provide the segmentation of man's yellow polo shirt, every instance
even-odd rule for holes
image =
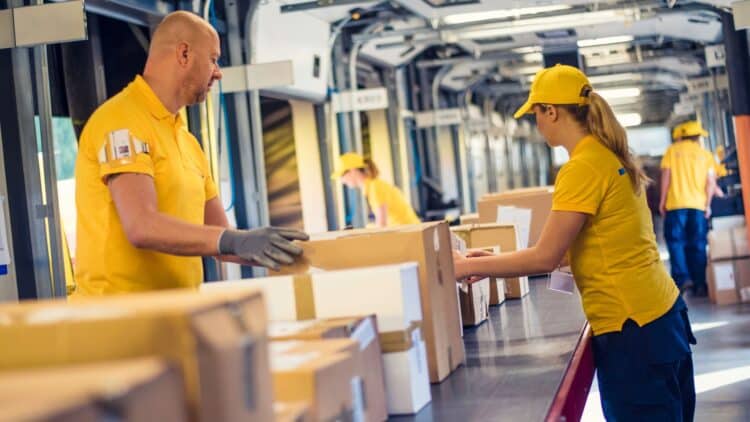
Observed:
[[[585,213],[589,218],[569,249],[571,265],[577,286],[581,294],[584,311],[595,335],[620,331],[624,322],[630,318],[640,326],[658,319],[675,304],[679,291],[660,260],[645,192],[636,195],[629,176],[614,153],[592,136],[586,136],[575,148],[568,163],[563,166],[556,180],[552,210]]]
[[[378,178],[373,179],[368,179],[365,184],[365,195],[372,211],[385,205],[387,209],[387,226],[394,226],[419,224],[420,220],[402,192],[396,187]]]
[[[207,161],[196,139],[190,134],[181,118],[170,113],[159,100],[143,78],[139,76],[122,91],[99,107],[86,124],[80,139],[76,165],[77,251],[75,274],[78,295],[100,295],[183,287],[197,287],[203,279],[201,258],[176,256],[135,248],[127,239],[107,184],[108,176],[124,173],[136,173],[151,176],[155,185],[159,212],[192,224],[204,224],[205,202],[217,196],[217,189],[211,177]]]
[[[670,146],[663,157],[661,164],[661,169],[669,169],[671,174],[669,190],[667,195],[666,208],[669,211],[680,209],[690,209],[705,210],[707,200],[706,189],[707,178],[710,172],[716,173],[717,164],[713,156],[697,142],[691,141],[678,141]]]

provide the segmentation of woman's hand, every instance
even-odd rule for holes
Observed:
[[[459,282],[465,282],[470,284],[484,279],[486,277],[476,275],[471,267],[471,259],[479,257],[496,256],[493,253],[482,250],[468,250],[465,256],[458,251],[454,250],[453,252],[454,264],[456,280]]]
[[[466,258],[475,258],[480,257],[495,256],[495,254],[486,250],[480,249],[468,249],[466,253]]]

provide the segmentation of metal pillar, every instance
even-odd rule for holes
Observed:
[[[400,120],[400,112],[402,105],[399,99],[396,70],[388,68],[383,73],[382,78],[388,91],[389,106],[386,110],[386,117],[388,121],[388,128],[390,144],[392,163],[394,170],[394,184],[404,190],[405,186],[404,178],[402,176],[402,161],[399,153],[401,137],[399,135],[399,126],[403,124]]]
[[[744,207],[746,219],[750,208],[750,82],[747,77],[750,73],[750,63],[747,34],[747,30],[735,31],[732,13],[720,12],[722,17],[724,41],[726,52],[726,66],[729,77],[730,96],[732,112],[734,119],[735,133]],[[747,229],[748,238],[750,238],[750,225]]]
[[[33,85],[31,77],[30,50],[25,48],[0,50],[0,90],[3,94],[3,101],[0,101],[0,127],[3,133],[2,146],[6,164],[4,177],[8,180],[8,200],[10,222],[13,229],[12,237],[14,254],[13,261],[17,275],[19,299],[31,299],[65,295],[64,280],[61,289],[54,285],[50,269],[51,264],[47,246],[46,224],[45,220],[48,210],[42,198],[41,179],[34,122]],[[0,0],[0,8],[6,8],[16,4]]]

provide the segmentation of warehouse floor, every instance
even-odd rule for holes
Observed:
[[[464,329],[464,340],[466,347],[467,363],[456,371],[441,384],[432,386],[432,403],[415,416],[392,418],[393,421],[538,421],[543,419],[555,393],[584,323],[584,318],[578,296],[552,292],[546,288],[546,278],[530,280],[530,294],[521,300],[508,300],[503,305],[490,307],[490,319],[478,327]]]
[[[545,278],[530,281],[531,293],[522,300],[511,300],[500,306],[490,308],[490,320],[478,327],[465,329],[467,363],[441,384],[432,386],[433,402],[415,416],[391,418],[395,421],[505,421],[509,420],[542,421],[583,324],[583,317],[578,297],[547,291]],[[713,305],[706,299],[687,298],[691,320],[698,343],[694,349],[697,398],[696,421],[750,421],[750,304],[722,306]],[[593,388],[582,420],[588,422],[603,421],[596,384]]]

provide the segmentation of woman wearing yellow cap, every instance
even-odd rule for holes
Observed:
[[[346,153],[339,157],[335,172],[332,176],[333,179],[340,179],[348,187],[362,190],[375,217],[376,225],[380,227],[385,227],[414,224],[421,222],[402,192],[396,187],[378,178],[379,172],[374,162],[355,153]]]
[[[516,113],[515,118],[533,112],[539,130],[550,146],[563,146],[570,152],[570,161],[563,166],[556,179],[552,210],[539,241],[535,246],[524,250],[492,256],[478,253],[468,258],[455,254],[456,276],[460,279],[476,276],[513,277],[551,272],[559,267],[567,254],[582,301],[584,311],[594,333],[593,346],[603,411],[609,421],[674,421],[693,420],[695,401],[690,343],[694,343],[685,306],[674,283],[660,260],[645,192],[648,179],[629,150],[625,132],[607,102],[593,90],[586,76],[574,67],[559,65],[540,71],[535,77],[528,100]]]
[[[695,296],[707,296],[706,278],[708,218],[711,214],[711,199],[717,194],[716,175],[717,164],[712,154],[701,146],[700,138],[709,135],[697,121],[688,121],[677,126],[673,131],[674,143],[666,150],[661,163],[661,194],[659,210],[664,220],[664,233],[670,254],[671,274],[681,291],[692,288]]]

